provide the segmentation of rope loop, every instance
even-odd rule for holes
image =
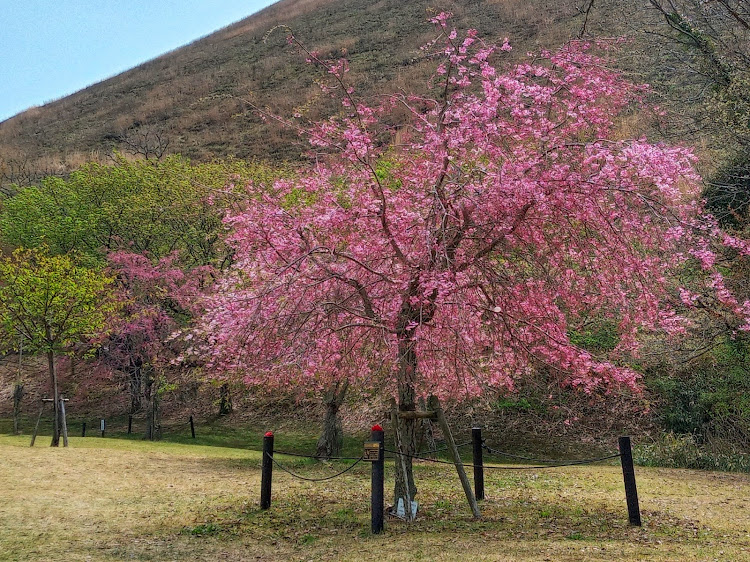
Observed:
[[[354,468],[364,457],[359,457],[355,462],[343,470],[331,476],[322,478],[310,478],[299,475],[286,468],[275,459],[272,455],[265,453],[278,468],[295,478],[303,481],[312,482],[321,482],[334,479],[344,474]]]

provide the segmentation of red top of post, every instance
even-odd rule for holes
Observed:
[[[375,424],[375,425],[371,427],[372,431],[383,431],[383,429],[379,424]]]
[[[265,437],[273,437],[273,435],[274,435],[272,431],[269,431],[265,433]]]

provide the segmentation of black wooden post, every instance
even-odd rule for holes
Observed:
[[[86,431],[86,421],[82,422],[82,430],[81,437],[85,437]]]
[[[474,480],[475,496],[477,500],[484,500],[484,481],[483,458],[481,427],[472,427],[473,458],[474,472]]]
[[[383,532],[384,526],[384,431],[382,427],[376,424],[372,427],[371,434],[371,441],[375,441],[380,443],[380,449],[379,460],[372,462],[371,477],[371,530],[373,534],[379,534]]]
[[[631,441],[629,436],[622,436],[618,438],[618,442],[621,459],[629,521],[632,526],[642,526],[633,462]]]
[[[102,438],[105,437],[106,422],[105,419],[102,418],[100,421],[100,425],[101,435]]]
[[[128,428],[127,433],[130,434],[132,433],[132,415],[129,415],[128,418]]]
[[[191,415],[189,419],[191,432],[192,438],[194,439],[196,438],[194,425],[193,416]]]
[[[269,509],[271,504],[272,476],[273,464],[274,434],[270,431],[264,435],[263,446],[262,471],[261,492],[261,509]]]

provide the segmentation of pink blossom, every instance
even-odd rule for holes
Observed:
[[[506,40],[500,48],[483,45],[472,31],[464,37],[440,31],[445,42],[427,46],[426,51],[443,55],[436,72],[448,87],[448,101],[394,95],[377,108],[365,105],[346,89],[345,113],[311,127],[310,142],[329,157],[266,190],[252,188],[248,204],[226,220],[235,261],[202,302],[203,318],[194,333],[194,353],[208,355],[211,371],[242,374],[249,383],[312,389],[343,379],[395,395],[407,385],[417,395],[459,397],[512,388],[515,380],[542,366],[563,374],[568,383],[590,393],[598,385],[637,387],[640,376],[626,361],[638,353],[639,332],[681,333],[687,323],[678,310],[699,305],[699,291],[670,285],[690,256],[701,263],[708,289],[728,311],[750,319],[750,304],[739,304],[716,271],[716,227],[691,199],[701,190],[690,150],[649,143],[646,139],[617,140],[616,118],[643,94],[596,56],[597,44],[580,42],[503,70],[488,63],[491,53],[511,49]],[[619,340],[615,353],[597,355],[574,344],[569,335],[592,318],[614,326]],[[408,117],[398,147],[387,148],[384,139],[393,138],[392,122],[403,122],[402,107]],[[440,13],[432,22],[447,30],[448,14]],[[743,241],[729,238],[727,246],[745,252]],[[330,68],[339,79],[346,73],[344,64]],[[148,264],[133,265],[147,275]]]

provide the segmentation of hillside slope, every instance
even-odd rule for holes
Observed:
[[[577,33],[584,21],[578,0],[473,0],[464,2],[412,0],[283,0],[262,11],[193,43],[67,97],[27,111],[0,124],[0,158],[6,183],[27,183],[40,174],[62,172],[86,160],[107,154],[114,148],[126,151],[178,152],[199,160],[231,155],[279,160],[297,160],[302,149],[295,135],[258,119],[243,100],[270,107],[284,116],[295,107],[312,106],[314,114],[327,111],[325,101],[316,99],[315,71],[286,44],[284,29],[268,33],[277,25],[288,25],[305,44],[330,59],[345,55],[351,60],[352,78],[362,91],[370,94],[419,87],[431,71],[431,63],[422,59],[419,47],[434,36],[434,28],[426,21],[437,9],[454,11],[456,24],[462,28],[475,27],[492,42],[508,36],[519,54],[541,47],[555,47]]]

